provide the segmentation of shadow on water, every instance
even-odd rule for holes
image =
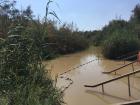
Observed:
[[[97,96],[99,98],[105,102],[109,104],[111,103],[104,98],[107,97],[116,99],[124,101],[130,101],[130,99],[120,97],[116,96],[106,93],[103,94],[102,92],[91,90],[86,90],[85,92],[91,95]],[[132,97],[131,96],[131,98],[132,98]],[[133,97],[133,99],[134,99],[134,98]]]

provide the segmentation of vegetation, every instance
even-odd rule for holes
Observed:
[[[48,20],[48,15],[50,14],[56,17],[60,21],[55,12],[49,10],[49,5],[53,2],[49,0],[46,7],[46,14],[43,20],[37,19],[33,19],[33,13],[29,5],[25,10],[20,11],[19,9],[15,8],[16,2],[8,0],[1,0],[0,3],[0,104],[5,105],[61,105],[63,102],[63,95],[61,91],[56,88],[55,83],[51,78],[48,70],[46,70],[44,65],[42,64],[42,60],[52,58],[57,56],[61,54],[74,53],[72,52],[80,51],[88,47],[89,45],[88,41],[75,29],[72,24],[64,24],[58,28],[57,26],[57,22],[55,21]]]
[[[15,8],[16,3],[15,1],[11,2],[10,0],[1,0],[0,3],[0,104],[5,105],[61,105],[63,102],[63,95],[60,90],[56,89],[55,82],[51,78],[48,70],[45,70],[45,66],[42,64],[42,60],[52,58],[62,54],[66,54],[75,52],[80,51],[86,49],[90,45],[102,46],[103,50],[103,54],[107,57],[111,59],[116,59],[116,57],[126,54],[129,52],[138,51],[140,48],[140,6],[139,4],[134,8],[133,13],[129,21],[125,21],[120,19],[116,20],[113,20],[101,30],[91,31],[82,32],[77,30],[72,24],[64,24],[58,27],[57,26],[57,21],[48,20],[48,16],[49,14],[53,15],[60,21],[55,12],[49,10],[49,5],[53,2],[49,0],[46,7],[46,14],[44,19],[33,19],[33,13],[29,5],[25,10],[20,11],[19,9]]]
[[[61,105],[63,102],[62,97],[62,93],[55,86],[53,80],[51,80],[49,72],[44,68],[40,54],[40,47],[37,46],[35,40],[30,37],[26,35],[10,35],[5,39],[1,39],[2,48],[0,50],[0,100],[1,98],[0,103],[2,103],[2,105]]]
[[[37,44],[38,42],[38,45],[43,45],[42,52],[42,58],[45,59],[49,59],[57,56],[60,55],[71,53],[72,53],[83,50],[87,48],[88,48],[89,44],[88,40],[83,37],[85,36],[80,35],[78,31],[76,31],[72,28],[70,27],[74,27],[70,24],[71,25],[65,24],[59,27],[58,29],[55,21],[48,21],[48,23],[47,24],[43,23],[41,24],[40,22],[35,25],[35,26],[33,25],[32,27],[28,27],[28,31],[36,41]],[[45,31],[48,30],[47,32]],[[42,41],[39,41],[40,40]]]
[[[130,20],[127,22],[122,21],[120,25],[120,27],[118,27],[114,25],[111,27],[115,26],[115,31],[110,33],[111,37],[106,40],[105,41],[106,45],[105,43],[103,47],[104,48],[104,52],[103,50],[105,56],[109,58],[113,58],[113,59],[117,57],[131,52],[138,51],[140,48],[140,39],[139,35],[140,23],[139,14],[140,16],[140,5],[138,4],[133,11],[133,14]],[[110,43],[109,45],[109,41],[110,39]],[[118,21],[117,23],[119,23]]]
[[[40,37],[37,38],[37,37],[33,35],[32,31],[30,32],[31,29],[29,27],[33,25],[37,27],[41,24],[31,18],[31,11],[29,6],[25,11],[22,12],[22,13],[18,10],[14,8],[13,9],[15,2],[5,1],[5,0],[0,3],[1,4],[0,8],[2,12],[0,18],[1,18],[0,23],[1,30],[0,47],[0,104],[3,105],[61,105],[63,102],[63,95],[61,91],[57,89],[55,85],[56,83],[51,78],[48,70],[46,70],[44,65],[42,63],[42,57],[43,49],[45,45],[42,45],[46,42],[43,42],[45,37],[43,36],[47,30],[41,30],[46,28],[42,24],[39,28],[39,33],[43,32]],[[44,24],[46,23],[45,21]]]
[[[60,21],[55,12],[54,11],[50,11],[49,8],[47,8],[53,2],[49,1],[47,4],[46,10],[46,15],[44,19],[43,20],[37,19],[33,19],[33,13],[30,6],[27,7],[27,9],[21,11],[15,8],[15,6],[16,2],[9,2],[5,1],[5,2],[1,4],[1,9],[3,12],[0,16],[0,34],[2,38],[6,38],[8,36],[8,32],[9,28],[19,24],[25,27],[25,30],[22,32],[30,35],[35,41],[36,39],[36,43],[38,43],[38,46],[43,45],[44,45],[42,49],[42,57],[43,59],[47,59],[55,57],[62,54],[66,54],[75,52],[83,50],[87,48],[88,48],[89,44],[87,40],[83,37],[85,36],[80,35],[79,31],[72,25],[74,24],[64,24],[58,28],[57,25],[58,22],[49,20],[47,18],[49,14],[53,15]],[[6,15],[4,11],[8,11],[6,13]],[[48,43],[50,43],[49,45],[48,47]]]
[[[133,13],[129,21],[127,21],[120,19],[112,20],[108,25],[104,26],[102,30],[89,31],[81,32],[83,31],[79,31],[72,25],[74,24],[64,24],[58,27],[57,24],[59,23],[56,21],[52,21],[47,19],[49,13],[53,15],[60,21],[55,12],[51,10],[50,12],[48,8],[46,8],[46,15],[44,19],[43,20],[37,19],[33,19],[33,13],[30,6],[26,7],[28,8],[24,10],[22,10],[22,12],[14,7],[16,3],[17,2],[7,2],[5,3],[1,3],[1,8],[3,11],[1,14],[0,19],[0,35],[2,38],[6,38],[8,36],[8,32],[9,28],[14,26],[18,24],[20,24],[25,27],[23,34],[29,35],[31,37],[35,40],[38,46],[42,48],[41,51],[41,57],[44,59],[50,59],[56,57],[56,56],[75,52],[83,50],[87,48],[91,45],[100,46],[102,46],[103,50],[103,54],[108,58],[114,59],[118,56],[131,52],[134,50],[140,50],[138,41],[140,40],[140,6],[139,4],[134,8]],[[112,53],[113,50],[116,49],[116,45],[118,49],[116,53]],[[53,2],[49,1],[47,5],[48,6]],[[124,46],[127,48],[122,48],[122,46]],[[5,15],[4,11],[7,11]],[[114,39],[117,38],[117,40]],[[117,43],[120,42],[120,44]],[[121,42],[124,41],[126,42]]]
[[[88,40],[85,39],[84,36],[80,35],[78,32],[74,31],[73,30],[68,27],[70,26],[64,25],[57,31],[56,30],[56,34],[53,35],[48,37],[48,38],[47,42],[51,43],[55,43],[52,48],[52,51],[55,51],[57,55],[58,54],[63,54],[72,53],[78,51],[80,51],[87,48],[89,45]]]
[[[119,57],[120,56],[124,55],[128,53],[134,52],[140,50],[140,4],[139,4],[134,8],[133,13],[129,21],[127,21],[120,19],[112,20],[108,25],[104,26],[102,30],[97,31],[87,32],[85,34],[86,38],[90,40],[93,44],[97,46],[101,46],[103,50],[103,55],[108,58],[113,59],[115,59]]]
[[[117,58],[130,52],[138,51],[140,48],[140,42],[137,37],[136,38],[134,34],[133,36],[133,33],[127,31],[123,32],[121,32],[117,31],[119,32],[114,32],[108,39],[104,41],[103,48],[103,54],[108,58],[113,59],[117,59]]]

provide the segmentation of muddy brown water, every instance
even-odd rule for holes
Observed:
[[[116,61],[105,59],[100,60],[96,60],[64,74],[58,77],[57,83],[57,87],[62,89],[63,91],[65,88],[64,95],[64,100],[66,103],[66,105],[111,105],[117,103],[140,99],[140,73],[133,76],[132,75],[130,79],[131,87],[131,92],[132,96],[130,98],[128,94],[128,89],[127,78],[124,78],[104,85],[105,90],[105,94],[103,94],[100,86],[95,88],[85,88],[84,85],[93,85],[113,78],[126,73],[131,72],[132,72],[132,68],[131,65],[118,71],[117,75],[111,74],[104,74],[101,72],[105,71],[109,71],[124,64],[122,61]],[[101,49],[92,47],[91,48],[85,51],[73,54],[66,55],[49,61],[44,62],[44,64],[47,64],[47,69],[51,69],[52,78],[54,79],[55,75],[63,73],[68,70],[95,59],[99,59],[98,58],[99,55],[102,59],[101,55],[100,50]],[[135,63],[134,65],[135,69],[136,70],[140,69],[140,64]]]

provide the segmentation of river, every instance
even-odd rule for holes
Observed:
[[[125,63],[121,61],[115,61],[106,59],[102,57],[101,56],[101,52],[99,48],[92,47],[88,49],[88,50],[73,54],[62,56],[53,60],[47,61],[43,63],[47,65],[47,69],[51,69],[52,78],[54,79],[55,75],[59,75],[57,80],[57,87],[63,89],[61,90],[65,90],[64,93],[64,100],[66,103],[66,105],[111,105],[117,103],[133,100],[137,100],[140,99],[140,74],[137,74],[133,76],[132,75],[130,79],[131,87],[131,92],[132,96],[130,98],[128,94],[128,89],[127,78],[125,78],[109,83],[104,86],[105,93],[103,95],[101,87],[91,88],[87,88],[83,86],[86,85],[93,85],[113,78],[117,76],[125,73],[132,72],[132,68],[133,67],[129,66],[117,72],[117,75],[111,74],[104,74],[101,72],[105,71],[109,71],[113,69],[123,65]],[[139,67],[140,69],[140,64],[136,63],[133,65],[136,71]],[[91,61],[93,62],[88,63],[86,63],[90,61]],[[98,55],[100,59],[99,61],[98,59]],[[65,72],[69,70],[72,70],[68,72]],[[60,75],[61,73],[65,73],[62,75]],[[91,60],[96,60],[94,61]],[[84,64],[86,65],[81,65]]]

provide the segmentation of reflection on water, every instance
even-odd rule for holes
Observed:
[[[100,82],[116,77],[115,75],[111,74],[104,74],[101,72],[105,71],[109,71],[113,69],[122,65],[123,65],[123,62],[104,59],[105,60],[96,60],[93,62],[87,64],[69,72],[64,74],[61,76],[59,76],[57,86],[62,89],[66,87],[67,88],[65,92],[64,93],[64,100],[67,104],[68,105],[108,105],[116,103],[121,102],[140,99],[140,74],[134,75],[136,76],[131,76],[131,85],[132,97],[129,97],[128,93],[127,78],[121,79],[117,81],[109,83],[104,86],[105,88],[105,94],[102,94],[102,92],[101,87],[93,88],[94,89],[84,87],[85,84],[93,85]],[[100,50],[96,48],[90,48],[90,49],[79,53],[67,55],[56,59],[45,62],[43,63],[48,64],[48,68],[52,66],[52,77],[54,78],[55,75],[63,73],[71,68],[76,67],[89,61],[94,59],[98,59],[98,56],[100,56]],[[117,72],[117,76],[132,71],[132,67],[128,65],[128,67],[122,69]],[[140,65],[136,64],[134,65],[135,69],[136,69],[140,68]],[[70,84],[70,78],[74,82]]]

